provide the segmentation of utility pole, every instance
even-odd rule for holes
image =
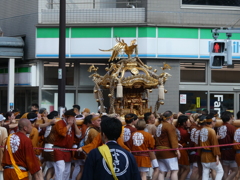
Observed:
[[[59,60],[58,79],[59,79],[58,86],[58,104],[59,110],[60,110],[65,107],[65,94],[66,76],[66,70],[65,65],[66,61],[65,57],[66,51],[65,52],[66,40],[66,0],[60,0],[60,13],[59,31]],[[59,111],[60,115],[62,115],[62,111]]]

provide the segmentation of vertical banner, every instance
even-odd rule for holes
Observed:
[[[200,106],[200,97],[196,97],[196,108],[200,108],[201,104]]]
[[[186,104],[187,99],[187,95],[185,94],[180,94],[180,104]]]

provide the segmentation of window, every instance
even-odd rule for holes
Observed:
[[[8,93],[7,88],[3,88],[5,89],[1,89],[0,92],[0,97],[1,101],[0,102],[0,106],[1,112],[6,112],[9,110],[7,109],[8,105],[7,103]],[[16,99],[16,94],[15,97]],[[15,107],[16,109],[16,104]],[[19,108],[18,106],[17,108]]]
[[[206,81],[205,75],[206,67],[205,69],[206,63],[196,62],[181,62],[180,65],[180,82],[204,82]]]
[[[218,6],[238,6],[240,5],[240,1],[238,0],[182,0],[182,4],[187,5],[203,5]]]
[[[31,104],[33,103],[37,103],[38,105],[38,88],[34,87],[15,87],[14,94],[14,109],[18,109],[21,113],[29,112],[31,108]],[[1,112],[5,112],[9,111],[7,103],[8,92],[6,87],[2,87],[0,90],[0,97],[1,101],[0,102],[0,106]]]
[[[57,62],[48,62],[44,64],[44,85],[58,85],[58,73],[59,63]],[[66,85],[73,85],[74,83],[74,63],[66,63]]]
[[[42,90],[42,96],[41,107],[46,108],[48,112],[50,112],[54,110],[58,110],[58,90]],[[75,91],[70,90],[66,90],[65,93],[65,107],[68,109],[72,109],[72,105],[74,104],[75,100]]]
[[[221,69],[211,69],[211,82],[214,83],[240,83],[240,78],[236,78],[236,77],[240,77],[240,64],[234,63],[230,66],[223,66],[223,68]]]
[[[179,107],[179,111],[185,114],[200,113],[201,113],[201,109],[206,108],[207,108],[207,92],[201,91],[180,91],[179,94],[179,99],[180,97],[179,103],[180,101]]]
[[[15,92],[14,101],[15,102],[14,107],[15,108],[19,109],[22,112],[20,113],[29,112],[31,108],[31,104],[35,103],[38,104],[38,88],[15,88]]]
[[[79,85],[82,86],[93,86],[95,85],[94,82],[93,82],[91,77],[88,77],[92,74],[95,73],[95,71],[93,71],[89,72],[88,69],[92,66],[90,65],[94,64],[95,67],[99,69],[96,72],[99,74],[102,76],[103,76],[108,72],[104,69],[109,66],[108,65],[103,63],[84,63],[80,63],[80,72]]]
[[[98,112],[98,101],[97,103],[93,93],[93,90],[80,90],[82,91],[78,91],[78,95],[77,104],[79,104],[81,108],[81,112],[84,108],[86,108],[90,109],[90,112]]]

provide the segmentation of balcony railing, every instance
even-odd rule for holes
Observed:
[[[77,23],[145,23],[145,9],[143,1],[126,1],[122,0],[121,2],[117,0],[86,0],[83,3],[82,0],[66,0],[66,23],[72,24]],[[39,0],[39,24],[59,24],[59,0]]]

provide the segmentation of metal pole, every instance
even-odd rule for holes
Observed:
[[[15,74],[15,59],[13,58],[9,58],[8,67],[8,76],[9,74],[8,79],[8,100],[7,111],[15,109],[14,108],[14,90]]]
[[[66,26],[66,0],[60,0],[60,13],[59,32],[59,62],[58,77],[59,81],[58,86],[58,107],[65,107],[65,92],[66,76],[66,72],[65,65],[66,61],[65,56],[65,49],[66,39],[65,41],[66,34],[65,30]]]

